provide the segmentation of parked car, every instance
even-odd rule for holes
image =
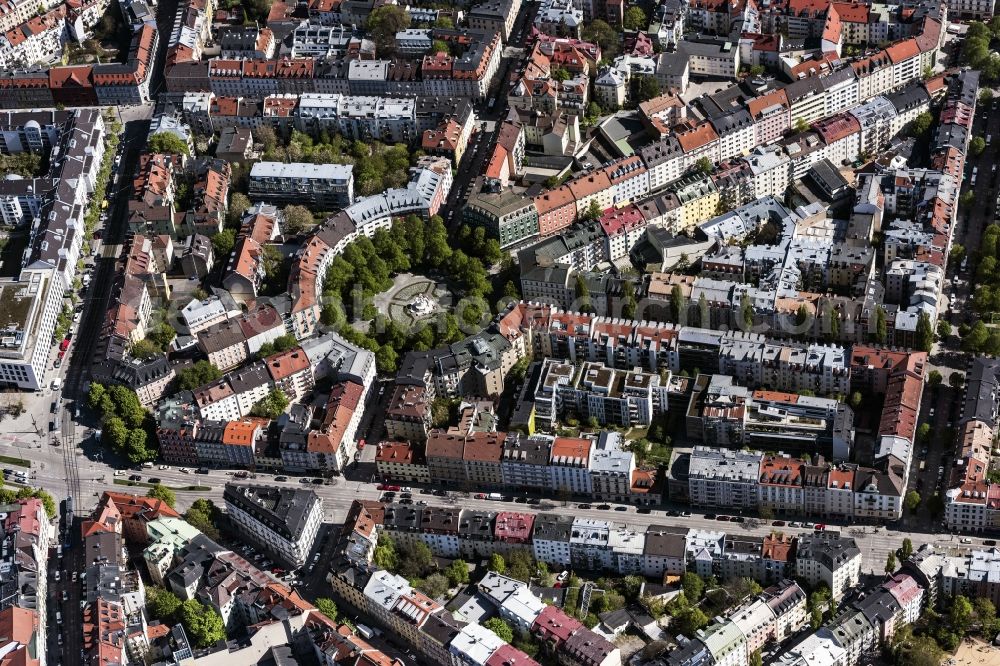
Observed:
[[[134,481],[138,482],[142,480],[142,476],[137,474],[133,474],[128,477],[130,481]]]
[[[148,479],[148,483],[154,484],[159,484],[163,481],[159,478],[157,477],[152,477]]]
[[[777,520],[772,522],[772,526],[777,527],[783,527],[787,524],[786,523],[785,521]]]
[[[289,477],[281,475],[283,476],[276,476],[274,480],[274,481],[279,482],[284,482],[288,480],[288,478]]]
[[[593,507],[589,504],[580,504],[579,506],[578,504],[578,509],[585,510],[591,509]]]

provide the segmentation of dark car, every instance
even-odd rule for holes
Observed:
[[[984,540],[983,543],[984,546],[996,546],[997,542],[994,540]]]
[[[414,500],[409,498],[403,498],[399,500],[398,499],[398,504],[405,505],[412,505],[414,502]]]
[[[608,504],[601,504],[596,507],[597,509],[602,510],[610,510],[611,506]]]
[[[772,526],[777,527],[783,527],[786,525],[785,521],[777,520],[772,522]]]
[[[142,477],[141,476],[136,474],[133,474],[128,477],[130,481],[141,481]]]
[[[668,510],[667,512],[666,510],[666,514],[671,517],[680,517],[680,512],[675,510]]]
[[[528,501],[528,498],[521,496],[522,497],[518,497],[513,500],[517,503],[525,503],[525,505]]]
[[[154,484],[160,484],[162,480],[156,477],[152,477],[148,479],[148,483]]]
[[[531,498],[527,501],[529,505],[537,505],[541,503],[541,500],[538,498]]]
[[[619,505],[614,508],[615,511],[627,511],[628,507],[623,505]]]
[[[716,515],[714,514],[705,514],[704,518],[707,520],[711,520],[716,519]]]
[[[578,509],[590,509],[593,507],[589,504],[580,504],[579,506],[578,504]]]
[[[722,521],[729,521],[733,519],[729,515],[725,515],[718,515],[715,520]]]
[[[209,469],[205,467],[201,467],[196,470],[196,474],[201,474],[205,475],[209,474]]]
[[[649,514],[651,513],[651,509],[647,507],[641,507],[637,508],[637,513],[642,514]]]
[[[274,480],[277,482],[283,482],[288,480],[288,476],[276,476]]]
[[[324,483],[324,479],[320,478],[313,478],[310,482],[316,485],[321,485]]]
[[[441,496],[443,497],[448,495],[448,491],[441,489],[437,490],[435,490],[433,494],[436,496]]]

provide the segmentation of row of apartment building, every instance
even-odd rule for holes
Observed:
[[[125,62],[87,65],[56,66],[45,70],[16,70],[6,72],[0,79],[0,107],[9,109],[24,108],[49,108],[57,106],[119,106],[143,104],[150,101],[149,82],[151,77],[159,36],[154,23],[139,23],[132,26],[134,31]]]
[[[0,380],[4,385],[35,391],[44,386],[56,321],[64,306],[64,294],[73,285],[84,239],[84,220],[103,162],[110,157],[105,155],[106,130],[104,118],[96,108],[72,111],[45,111],[9,112],[0,114],[1,151],[6,154],[29,152],[48,155],[49,173],[45,178],[3,180],[0,202],[5,222],[26,228],[28,232],[28,247],[17,279],[0,279],[0,307],[3,335],[0,341]]]
[[[334,333],[303,341],[302,345],[244,366],[192,392],[183,391],[161,402],[158,411],[158,437],[163,458],[175,464],[251,468],[258,466],[282,467],[291,471],[320,471],[341,470],[353,461],[356,450],[356,432],[364,412],[366,397],[375,377],[375,355],[347,342]],[[334,381],[321,419],[314,424],[312,410],[298,405],[281,419],[280,455],[273,461],[267,454],[268,420],[251,417],[252,408],[273,390],[281,390],[291,402],[307,397],[317,382],[328,378]],[[278,335],[286,334],[283,325]]]
[[[655,129],[657,122],[670,127],[661,141],[640,149],[635,153],[531,198],[482,194],[471,198],[465,212],[470,222],[482,225],[505,246],[539,235],[547,236],[564,229],[586,213],[594,200],[609,219],[599,221],[605,236],[603,251],[594,255],[593,263],[621,261],[644,235],[646,225],[662,226],[675,233],[691,229],[717,212],[721,190],[727,190],[734,206],[760,199],[783,196],[789,185],[825,159],[836,165],[857,161],[863,155],[876,153],[931,104],[931,97],[944,89],[939,79],[926,83],[908,80],[898,89],[862,98],[851,96],[847,104],[823,107],[809,119],[811,129],[785,136],[794,124],[784,88],[759,97],[757,90],[745,82],[701,101],[706,120],[687,119],[683,104],[671,104],[665,99],[646,103],[648,123]],[[506,170],[487,169],[487,175],[505,181],[523,172],[523,147],[528,127],[513,117],[504,122],[504,128],[493,156]],[[687,173],[703,156],[721,166],[711,175]],[[781,109],[783,121],[775,126],[773,117],[754,113],[762,104],[768,110]],[[670,109],[669,115],[654,109]],[[626,208],[624,213],[607,210]]]
[[[463,55],[438,54],[425,56],[422,60],[383,59],[319,61],[309,57],[273,59],[235,59],[213,58],[206,60],[177,61],[166,71],[166,88],[168,92],[209,91],[221,96],[262,98],[268,95],[314,93],[385,96],[392,95],[463,97],[480,100],[485,99],[498,71],[502,53],[502,43],[498,34],[475,33],[466,41]]]
[[[901,460],[879,460],[875,469],[845,462],[828,463],[819,458],[815,463],[786,455],[771,455],[751,450],[738,451],[696,446],[688,457],[689,466],[686,474],[669,480],[672,498],[688,500],[692,506],[760,510],[787,515],[802,515],[835,520],[898,520],[902,515],[906,476]]]
[[[523,437],[514,432],[450,431],[431,430],[424,444],[397,442],[380,443],[376,456],[377,471],[383,478],[419,482],[454,485],[476,490],[508,489],[556,492],[565,495],[579,495],[601,500],[641,504],[659,504],[663,497],[656,471],[637,466],[634,454],[625,449],[625,442],[618,432],[602,432],[597,438],[536,436]]]

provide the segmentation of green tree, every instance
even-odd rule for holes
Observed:
[[[500,639],[507,643],[513,642],[514,638],[513,630],[506,621],[499,617],[493,617],[483,622],[482,626],[491,631]]]
[[[762,649],[758,648],[750,655],[750,666],[763,666],[763,662],[761,650]]]
[[[154,153],[158,153],[190,156],[190,151],[189,146],[184,141],[174,134],[169,132],[158,132],[148,139],[147,146],[147,151]]]
[[[928,132],[933,122],[933,118],[929,112],[922,112],[911,123],[909,131],[910,135],[914,137],[924,137]]]
[[[288,205],[283,210],[285,221],[285,231],[291,235],[299,235],[313,228],[316,222],[311,212],[305,206],[299,205]]]
[[[904,504],[908,511],[914,512],[921,502],[921,496],[916,490],[909,490],[904,497]]]
[[[935,370],[931,370],[928,374],[928,382],[932,387],[936,387],[940,385],[943,380],[943,376],[939,371]]]
[[[802,133],[806,132],[809,128],[809,124],[805,119],[801,117],[797,117],[793,124],[794,131],[797,133]]]
[[[948,617],[948,623],[953,631],[961,637],[967,632],[972,620],[973,614],[973,607],[968,598],[963,595],[959,595],[954,598]]]
[[[698,601],[701,597],[704,590],[705,584],[701,577],[691,571],[684,573],[681,579],[681,587],[687,599],[694,601]]]
[[[661,90],[658,80],[653,75],[642,75],[638,77],[637,98],[640,102],[654,99],[660,96]]]
[[[883,344],[887,341],[887,332],[886,313],[884,309],[881,305],[876,305],[874,326],[872,328],[872,337],[876,343]]]
[[[252,205],[249,197],[241,192],[230,190],[231,191],[228,209],[226,215],[226,224],[230,227],[237,228],[240,226],[242,217]],[[260,128],[269,130],[271,128]]]
[[[707,156],[703,156],[696,161],[695,166],[696,171],[702,174],[708,175],[713,172],[714,167],[712,162]]]
[[[394,540],[387,534],[383,532],[379,537],[375,551],[373,555],[373,562],[379,567],[391,571],[397,571],[399,561]]]
[[[276,419],[287,409],[289,402],[286,394],[280,388],[272,388],[266,396],[255,404],[251,410],[251,415],[264,418],[272,419]]]
[[[331,598],[321,597],[316,599],[315,604],[316,608],[325,616],[332,621],[336,622],[338,615],[338,609],[335,603]]]
[[[979,596],[972,600],[973,606],[976,618],[978,619],[984,637],[995,637],[997,633],[997,614],[995,606],[989,598]]]
[[[445,571],[445,573],[451,586],[456,587],[467,584],[469,580],[468,564],[460,558],[452,562]]]
[[[506,571],[506,563],[503,556],[498,553],[493,553],[490,558],[490,561],[488,566],[488,570],[503,575]]]
[[[683,294],[679,285],[675,284],[671,290],[670,306],[671,312],[670,311],[671,320],[676,323],[683,323],[682,319],[685,311]]]
[[[863,398],[861,393],[857,391],[853,391],[850,397],[850,404],[852,408],[857,409],[861,405]]]
[[[147,493],[147,497],[159,499],[172,508],[174,508],[176,504],[176,495],[171,489],[161,484],[155,484]]]
[[[406,544],[400,548],[399,563],[399,573],[405,577],[410,578],[424,575],[427,572],[432,568],[434,563],[433,554],[429,547],[426,543],[420,541]]]
[[[910,558],[913,552],[913,546],[912,542],[910,538],[904,538],[900,550],[900,559],[904,561]]]
[[[754,65],[750,67],[748,74],[752,77],[757,77],[762,75],[766,72],[766,68],[762,65]]]
[[[949,385],[953,388],[959,389],[963,387],[965,382],[965,377],[963,373],[956,371],[950,374],[949,379]]]
[[[194,501],[184,516],[185,520],[191,525],[210,538],[217,541],[220,537],[218,526],[220,512],[211,499],[201,498]]]
[[[821,609],[817,607],[818,608],[813,608],[810,612],[810,626],[813,631],[817,630],[822,626],[823,618],[823,613]]]
[[[203,648],[211,646],[226,638],[225,629],[221,616],[211,607],[203,604],[197,600],[191,599],[181,603],[179,614],[180,620],[184,627],[187,635],[196,647]]]
[[[177,380],[178,388],[182,390],[193,390],[210,382],[218,380],[222,377],[222,372],[208,361],[201,360],[188,367],[177,372]]]
[[[431,53],[449,53],[450,51],[448,44],[442,40],[437,39],[432,41]]]
[[[974,136],[969,143],[969,150],[973,157],[979,157],[985,150],[986,146],[986,142],[984,138],[980,136]]]
[[[155,619],[167,624],[172,623],[175,619],[178,611],[181,605],[181,600],[171,591],[156,585],[151,585],[146,588],[146,609],[149,614],[150,619]]]
[[[741,319],[745,329],[748,330],[752,329],[754,321],[754,315],[753,310],[749,296],[745,291],[741,297]]]
[[[922,443],[926,443],[929,437],[931,430],[930,423],[924,423],[919,426],[917,430],[916,435],[918,442]]]
[[[145,361],[151,360],[160,355],[162,351],[158,346],[148,339],[142,339],[134,342],[128,353],[134,358]]]
[[[647,28],[649,24],[645,13],[639,6],[632,6],[624,13],[623,23],[624,27],[629,30],[643,30]]]
[[[409,27],[409,18],[403,9],[396,5],[382,5],[370,13],[366,22],[367,33],[375,43],[379,53],[392,53],[395,48],[395,34]]]
[[[433,599],[441,598],[448,592],[449,586],[449,581],[445,576],[439,573],[433,573],[422,580],[418,586],[420,590]]]
[[[698,630],[706,626],[709,622],[709,617],[699,608],[695,606],[690,606],[679,613],[675,618],[678,628],[682,634],[689,636],[693,636]]]
[[[897,565],[896,558],[894,553],[890,551],[887,555],[887,557],[884,569],[885,573],[889,574],[893,573],[896,569]]]
[[[215,257],[219,258],[228,257],[232,252],[236,242],[236,233],[234,229],[230,228],[226,228],[212,236],[211,240]]]
[[[161,350],[166,350],[170,343],[175,339],[177,334],[175,329],[171,325],[165,321],[161,321],[147,330],[146,339],[156,346]]]
[[[582,39],[596,44],[601,47],[604,60],[612,61],[620,52],[621,42],[621,37],[620,33],[605,21],[600,19],[589,21],[589,24],[585,24],[581,32]]]
[[[925,352],[929,352],[933,346],[934,338],[934,332],[929,315],[925,312],[921,311],[918,318],[915,335],[915,341],[917,349]]]

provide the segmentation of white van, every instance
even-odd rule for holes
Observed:
[[[54,378],[51,384],[51,388],[54,392],[60,389],[62,382],[62,378]]]
[[[57,624],[61,624],[62,620],[61,611],[57,611],[56,614],[56,620]]]

